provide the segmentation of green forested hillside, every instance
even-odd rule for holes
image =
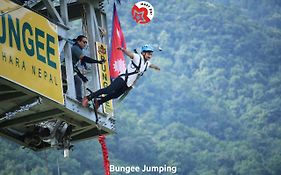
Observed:
[[[108,137],[109,158],[112,164],[121,166],[166,165],[177,167],[177,174],[182,175],[281,175],[281,167],[281,72],[281,3],[277,0],[242,1],[236,0],[220,0],[150,1],[155,10],[155,17],[150,23],[142,25],[135,23],[131,16],[131,9],[136,0],[132,1],[121,1],[122,5],[117,6],[120,20],[127,43],[127,47],[132,50],[144,44],[149,43],[163,48],[163,52],[155,52],[152,62],[162,67],[160,72],[149,70],[138,82],[134,89],[116,110],[117,126],[117,134]],[[23,150],[17,145],[1,138],[0,164],[0,174],[57,174],[59,164],[61,174],[82,174],[86,175],[103,173],[102,156],[97,140],[93,140],[77,143],[70,159],[63,160],[61,152],[50,150],[38,153],[28,150]],[[106,7],[110,25],[112,12],[112,1]]]

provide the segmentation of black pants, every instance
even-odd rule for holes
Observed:
[[[101,104],[112,99],[118,98],[120,96],[129,89],[127,86],[126,82],[120,77],[118,77],[113,81],[112,81],[110,85],[102,89],[96,91],[89,95],[88,98],[90,100],[94,98],[98,98],[99,97],[101,99],[98,99],[99,104]],[[102,94],[106,94],[106,96],[101,96]]]
[[[82,100],[82,79],[77,75],[74,76],[75,88],[76,94],[76,98],[80,103]]]

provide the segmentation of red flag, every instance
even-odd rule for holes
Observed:
[[[116,7],[114,2],[113,16],[112,33],[111,47],[110,62],[110,74],[111,78],[116,78],[118,75],[126,70],[126,64],[124,56],[122,51],[117,49],[119,47],[121,47],[126,48],[126,44],[123,33],[121,27],[118,17]]]

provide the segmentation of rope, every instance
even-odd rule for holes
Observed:
[[[86,16],[86,8],[84,3],[82,7],[83,8],[82,17],[82,31],[85,35],[86,36],[88,37],[88,29],[87,31],[88,27]]]
[[[102,149],[103,154],[104,170],[105,175],[110,175],[110,168],[109,170],[110,166],[110,163],[108,159],[108,151],[106,146],[105,137],[104,135],[100,135],[98,139]]]
[[[83,8],[82,15],[82,31],[84,35],[88,37],[88,33],[87,28],[88,28],[86,16],[86,8],[84,3],[82,7]],[[83,88],[83,93],[85,96],[86,92],[87,83],[83,82],[82,84]],[[84,66],[82,66],[82,73],[85,77],[86,73],[86,70]],[[87,64],[86,62],[85,64]]]
[[[45,162],[45,166],[46,174],[48,174],[48,157],[46,149],[44,152],[45,156],[44,155]]]
[[[101,134],[101,129],[98,123],[99,123],[98,113],[94,103],[93,108],[94,106],[94,111],[96,118],[96,126],[98,130],[98,136],[99,134],[98,140],[101,146],[103,155],[104,169],[105,175],[110,175],[110,164],[108,158],[108,152],[105,140],[105,136]],[[92,92],[91,90],[87,88],[88,92],[89,90],[91,94]]]

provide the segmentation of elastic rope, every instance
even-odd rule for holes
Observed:
[[[104,135],[100,135],[98,139],[102,149],[103,154],[104,170],[105,175],[110,175],[110,163],[108,159],[108,152],[105,140],[105,136]]]

